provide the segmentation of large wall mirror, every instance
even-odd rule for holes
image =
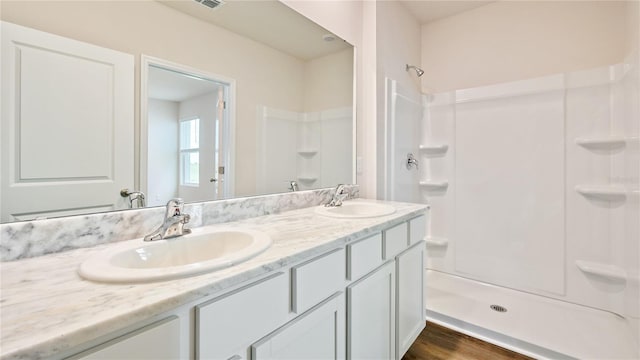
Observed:
[[[7,76],[3,67],[2,86],[4,93],[14,92],[11,98],[3,96],[3,103],[17,104],[16,111],[2,111],[2,191],[0,195],[2,222],[142,207],[138,192],[145,193],[144,206],[162,206],[169,198],[180,197],[193,202],[291,191],[293,181],[297,189],[304,190],[355,182],[353,169],[354,115],[354,47],[276,0],[228,0],[220,6],[207,0],[151,1],[1,1],[0,20],[121,53],[131,58],[131,89],[126,98],[99,102],[100,97],[60,101],[62,94],[86,95],[102,80],[116,89],[120,85],[101,75],[119,71],[117,66],[100,61],[70,66],[62,65],[47,78],[25,76],[27,70],[42,68],[42,62],[65,52],[55,50],[56,38],[40,40],[47,46],[28,46],[14,40],[12,56],[19,59],[20,88],[9,91],[16,82],[16,76]],[[99,128],[105,112],[110,118],[131,119],[117,132],[115,126]],[[113,174],[127,172],[124,183],[108,187]],[[112,168],[116,154],[128,154],[122,169]],[[75,109],[75,124],[61,126],[67,117],[64,109]],[[128,116],[118,117],[111,107],[113,101],[123,105]],[[97,204],[85,205],[83,200],[98,193],[103,197]],[[38,102],[23,101],[30,92],[43,98]],[[44,87],[58,96],[41,95]],[[99,189],[85,187],[86,183],[101,184]],[[74,85],[75,78],[88,84],[82,87]],[[51,53],[37,52],[51,45]],[[126,188],[130,195],[121,196],[120,190]],[[37,189],[44,183],[51,185],[48,189]],[[73,60],[91,58],[82,54]],[[105,150],[99,144],[112,144]]]

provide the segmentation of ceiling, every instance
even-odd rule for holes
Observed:
[[[305,61],[330,54],[351,47],[351,45],[336,37],[334,41],[328,42],[323,40],[323,36],[329,33],[326,29],[314,23],[280,2],[276,0],[227,0],[221,5],[213,9],[193,0],[156,0],[161,3],[182,12],[226,29],[276,49]]]
[[[220,84],[209,80],[187,75],[169,70],[158,68],[150,65],[148,79],[148,97],[154,99],[179,102],[201,95],[213,92],[219,90]]]
[[[447,0],[398,0],[418,19],[421,24],[425,24],[444,18],[451,16],[483,6],[495,1],[469,1]]]

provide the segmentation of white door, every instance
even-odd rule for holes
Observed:
[[[275,331],[251,346],[252,360],[259,360],[275,359],[282,360],[288,359],[295,360],[316,360],[345,359],[345,346],[344,342],[345,336],[344,309],[345,305],[343,293],[339,293]]]
[[[120,189],[127,188],[132,189],[134,180],[134,129],[133,125],[134,103],[134,56],[9,23],[1,22],[2,41],[2,101],[0,178],[2,198],[0,214],[2,222],[117,209],[129,206],[120,195]]]
[[[179,130],[180,145],[179,166],[179,196],[186,201],[205,201],[216,200],[224,197],[223,185],[225,181],[224,164],[224,121],[227,113],[225,95],[228,91],[228,85],[211,82],[216,87],[214,91],[179,102],[180,123]]]
[[[424,241],[420,241],[396,257],[397,291],[397,346],[398,350],[397,359],[401,359],[406,352],[416,339],[425,326],[424,275],[424,257],[425,245]]]
[[[394,359],[396,351],[395,346],[395,262],[390,261],[362,279],[348,287],[347,294],[347,318],[348,326],[347,359],[368,359],[373,360]]]

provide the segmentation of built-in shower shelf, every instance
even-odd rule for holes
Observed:
[[[317,176],[311,175],[300,175],[302,176],[298,176],[297,179],[302,182],[309,183],[314,182],[318,179]]]
[[[593,275],[605,278],[615,281],[626,281],[627,277],[626,272],[622,269],[614,265],[605,264],[581,260],[576,260],[576,266],[583,272],[587,274]]]
[[[318,149],[310,148],[304,148],[306,149],[301,149],[297,150],[297,153],[302,156],[307,157],[311,157],[317,154],[318,153]]]
[[[448,144],[435,144],[433,145],[419,145],[419,150],[426,154],[431,155],[443,155],[447,152],[448,148]]]
[[[428,191],[445,191],[448,187],[448,181],[438,181],[428,180],[426,181],[420,181],[419,185],[424,189]]]
[[[432,247],[444,247],[448,246],[449,241],[446,238],[429,236],[425,238],[426,245]]]
[[[579,185],[574,189],[582,195],[588,198],[599,200],[612,201],[621,201],[626,199],[626,191],[623,187],[608,185]]]
[[[626,143],[625,137],[619,136],[604,136],[600,137],[588,137],[578,138],[574,141],[579,145],[590,150],[612,150],[621,149],[625,147]]]

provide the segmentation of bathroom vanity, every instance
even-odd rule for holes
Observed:
[[[394,214],[368,218],[334,218],[317,214],[316,206],[226,223],[225,228],[249,229],[267,233],[274,243],[262,254],[235,266],[209,273],[175,280],[134,284],[110,284],[86,281],[77,274],[79,263],[115,244],[107,244],[21,260],[1,263],[2,285],[1,305],[2,316],[1,359],[122,359],[126,358],[147,359],[357,359],[361,358],[400,359],[424,327],[424,299],[423,290],[425,205],[384,202],[377,202],[395,207]]]

